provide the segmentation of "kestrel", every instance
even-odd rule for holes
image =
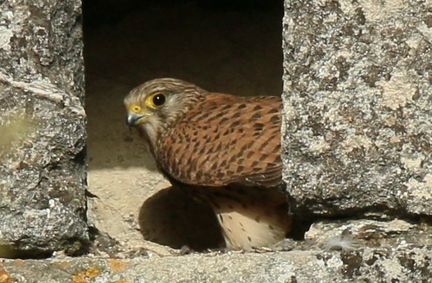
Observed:
[[[178,79],[162,78],[145,82],[131,91],[124,100],[127,111],[127,122],[129,126],[136,127],[147,143],[159,169],[174,186],[187,191],[193,198],[207,201],[216,214],[228,248],[249,250],[255,248],[270,246],[284,239],[291,227],[291,219],[288,213],[287,200],[282,188],[280,151],[281,147],[280,135],[282,102],[280,97],[242,97],[219,93],[209,92],[193,84]]]

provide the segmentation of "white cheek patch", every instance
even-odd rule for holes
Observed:
[[[147,123],[146,122],[143,126],[148,137],[149,141],[153,147],[155,146],[158,135],[158,131],[159,131],[161,126],[161,122],[157,115],[153,115],[148,118]]]

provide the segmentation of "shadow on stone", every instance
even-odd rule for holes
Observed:
[[[292,227],[293,227],[292,231],[287,235],[287,238],[290,238],[296,241],[303,241],[305,238],[305,234],[310,228],[313,222],[312,218],[306,218],[298,217],[294,216]]]
[[[203,203],[196,201],[191,198],[180,189],[170,187],[160,191],[145,201],[140,209],[139,222],[141,232],[146,240],[178,249],[185,246],[197,251],[222,247],[224,242],[221,231],[216,218],[210,207]]]
[[[19,259],[42,259],[47,258],[52,256],[52,252],[47,251],[43,251],[35,249],[22,250],[13,245],[9,245],[3,244],[0,243],[0,258]],[[0,282],[4,282],[1,279],[0,277],[0,281]]]

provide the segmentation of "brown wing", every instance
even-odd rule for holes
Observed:
[[[246,98],[220,94],[209,94],[206,99],[193,107],[179,123],[162,138],[158,152],[158,162],[163,171],[178,182],[192,185],[209,186],[223,186],[235,183],[252,186],[274,187],[281,184],[281,174],[282,166],[280,156],[281,99],[276,97],[264,97]]]

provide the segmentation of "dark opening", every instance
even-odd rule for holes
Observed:
[[[188,204],[191,215],[178,218],[178,213],[184,213],[185,209],[177,202],[175,208],[162,211],[151,211],[165,206],[161,204],[155,205],[154,187],[163,187],[156,176],[151,158],[146,154],[144,145],[135,135],[131,135],[124,124],[124,110],[122,100],[129,90],[147,80],[159,77],[173,77],[192,82],[208,90],[245,96],[260,95],[280,95],[282,91],[282,50],[281,45],[283,0],[220,0],[150,1],[128,0],[121,1],[109,0],[85,0],[83,4],[84,20],[86,83],[86,108],[88,116],[89,191],[98,196],[101,203],[114,210],[110,216],[108,210],[100,207],[91,213],[97,214],[105,211],[105,215],[95,215],[99,219],[112,222],[106,225],[108,230],[116,225],[128,225],[132,232],[136,227],[138,215],[151,215],[155,213],[166,220],[163,225],[176,225],[180,227],[159,227],[151,221],[145,222],[152,227],[143,227],[141,222],[141,230],[180,235],[185,232],[180,220],[193,223],[198,209],[203,217],[215,221],[206,207],[201,204]],[[221,239],[213,222],[198,230],[212,236],[208,242],[199,244],[196,248],[216,247]],[[149,236],[150,240],[175,247],[189,245],[196,240],[179,237],[175,239],[161,240]],[[146,205],[145,199],[150,197],[151,205]],[[118,237],[114,231],[106,231],[114,237]],[[162,198],[173,199],[164,192]],[[137,204],[137,199],[141,201],[141,212]]]

